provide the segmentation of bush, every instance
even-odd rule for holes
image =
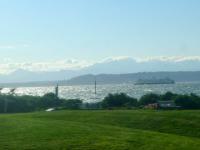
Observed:
[[[0,113],[6,112],[10,113],[23,112],[29,112],[39,110],[43,110],[48,108],[63,107],[68,107],[76,109],[80,103],[81,102],[77,100],[75,101],[68,101],[66,105],[66,103],[63,103],[67,100],[60,99],[53,93],[48,93],[41,97],[35,96],[23,96],[5,95],[1,95],[0,93]]]
[[[39,108],[38,103],[39,105],[40,97],[34,96],[21,96],[5,95],[0,95],[0,112],[2,113],[6,111],[7,112],[11,112],[9,113],[16,112],[28,112],[36,110]]]
[[[166,93],[162,95],[161,94],[160,100],[163,101],[167,101],[174,100],[177,95],[178,94],[175,94],[171,92],[168,92]]]
[[[41,107],[43,108],[56,107],[60,105],[61,105],[62,101],[53,93],[48,93],[44,95],[41,99]]]
[[[64,108],[69,109],[80,109],[82,104],[82,101],[78,99],[72,99],[70,100],[63,100],[62,105]]]
[[[175,98],[175,102],[177,106],[179,106],[184,109],[199,109],[200,107],[200,97],[197,96],[193,94],[189,95],[179,95]]]
[[[101,103],[102,102],[95,102],[93,103],[85,103],[83,104],[83,108],[88,109],[101,109],[102,108]]]
[[[141,106],[142,105],[146,105],[154,103],[156,103],[160,100],[160,96],[156,94],[150,93],[151,94],[147,94],[141,97],[139,102]]]
[[[137,99],[130,97],[127,95],[123,93],[118,94],[118,93],[116,94],[110,94],[104,98],[104,100],[102,102],[102,107],[105,108],[120,107],[136,107],[138,105],[137,100]]]

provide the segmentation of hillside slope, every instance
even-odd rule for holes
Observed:
[[[199,126],[200,120],[200,115],[199,111],[167,111],[163,112],[151,111],[136,111],[132,110],[128,111],[122,110],[116,110],[114,111],[62,111],[46,113],[45,112],[41,112],[26,114],[22,114],[0,115],[0,128],[1,132],[0,137],[0,149],[21,149],[19,150],[28,149],[66,149],[114,149],[121,150],[125,149],[148,150],[164,149],[165,150],[189,150],[197,150],[200,146],[200,130]]]

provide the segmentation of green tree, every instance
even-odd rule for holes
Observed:
[[[44,95],[41,99],[41,107],[44,108],[55,107],[59,106],[62,102],[54,93],[48,93]]]
[[[107,96],[106,96],[102,102],[102,106],[103,108],[118,107],[132,107],[137,106],[138,102],[137,104],[137,99],[133,98],[129,96],[124,93],[119,93],[114,94],[110,94]]]
[[[165,101],[175,100],[173,99],[178,95],[171,92],[166,92],[163,96],[162,94],[160,100]]]
[[[160,100],[160,96],[156,94],[152,93],[144,95],[140,98],[139,104],[140,102],[140,105],[146,105],[154,103],[156,103]]]
[[[176,105],[182,107],[184,109],[199,109],[200,107],[200,98],[196,95],[192,94],[190,95],[178,95],[175,99],[175,101]]]

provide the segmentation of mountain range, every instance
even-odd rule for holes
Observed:
[[[179,72],[144,72],[138,73],[120,74],[106,74],[92,75],[92,74],[75,77],[67,81],[63,81],[59,83],[61,84],[68,85],[90,84],[94,84],[95,80],[96,80],[98,84],[122,84],[129,83],[133,84],[140,79],[163,79],[168,78],[173,80],[176,82],[200,82],[200,71],[194,71],[196,72],[188,71],[181,71]]]
[[[66,81],[75,77],[80,76],[87,74],[111,74],[108,76],[115,76],[115,74],[135,74],[141,72],[154,72],[166,72],[164,73],[166,74],[162,76],[168,76],[167,72],[178,72],[182,71],[187,72],[185,71],[193,73],[200,70],[200,60],[196,58],[196,59],[175,60],[151,59],[153,60],[138,61],[132,58],[126,57],[127,58],[119,59],[108,59],[104,61],[93,64],[89,66],[74,70],[70,70],[50,71],[30,71],[22,69],[19,69],[9,74],[1,74],[0,77],[0,83],[17,83],[26,82],[47,81],[57,81],[59,80]],[[199,74],[199,71],[195,73]]]

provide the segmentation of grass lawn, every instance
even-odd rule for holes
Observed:
[[[72,111],[41,112],[22,114],[14,114],[0,115],[0,149],[8,149],[13,150],[17,149],[21,150],[26,149],[48,149],[52,150],[67,149],[89,149],[110,150],[114,149],[125,150],[131,149],[136,150],[200,150],[200,111],[155,111],[133,110],[107,110],[103,111],[91,110],[90,111],[82,110],[76,111]]]

